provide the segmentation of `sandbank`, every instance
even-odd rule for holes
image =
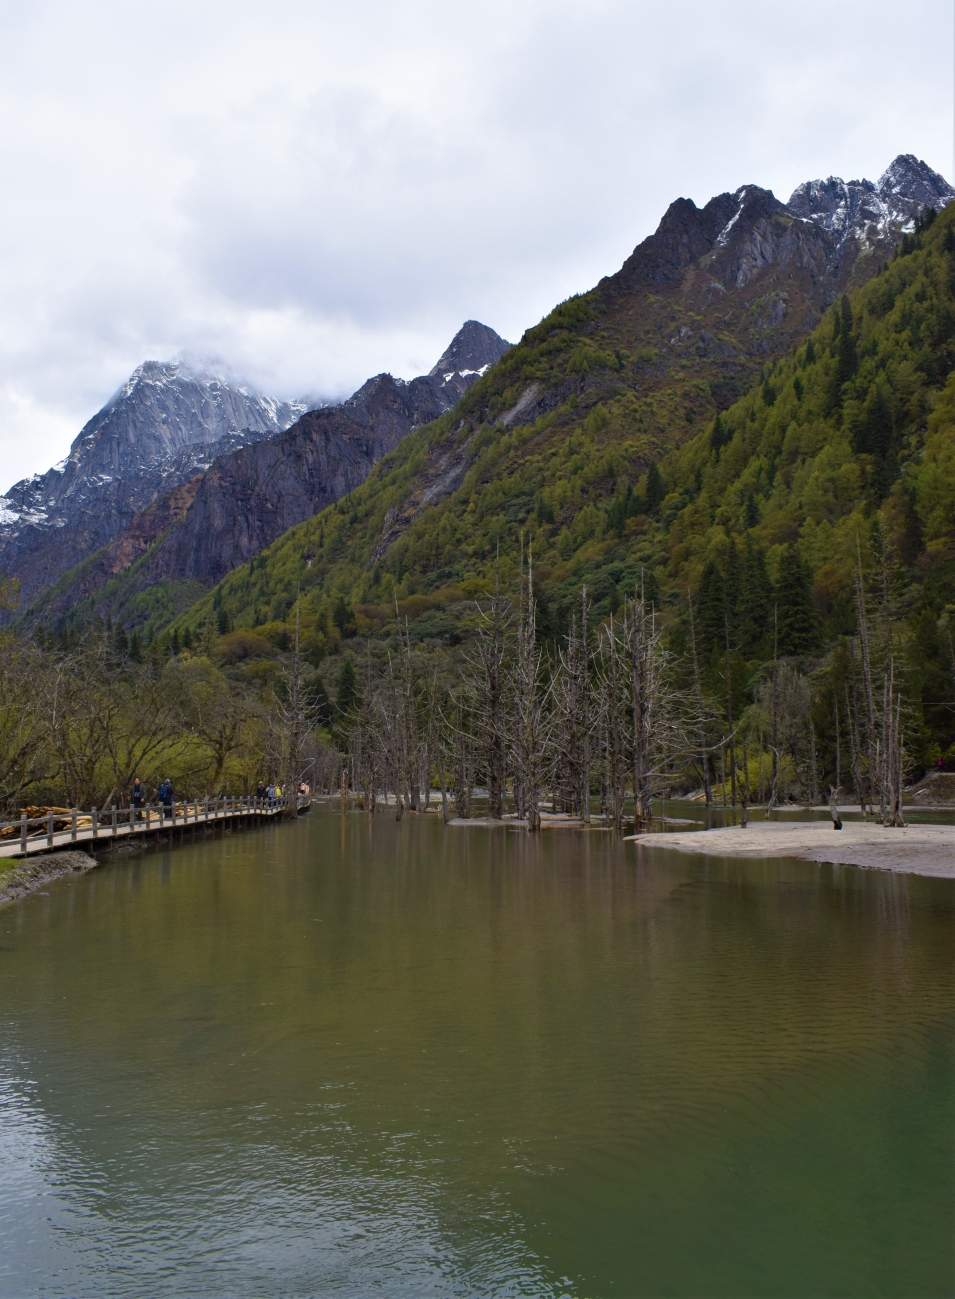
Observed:
[[[893,829],[872,823],[846,822],[841,830],[834,830],[831,822],[771,821],[752,823],[745,829],[738,826],[705,831],[643,834],[626,838],[642,847],[665,848],[714,856],[754,857],[783,857],[955,879],[955,825],[920,824]]]

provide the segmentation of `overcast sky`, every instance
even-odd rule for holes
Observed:
[[[649,3],[645,0],[485,0],[481,3],[359,0],[29,0],[0,0],[0,288],[0,488],[61,458],[79,429],[144,358],[210,357],[277,395],[344,395],[380,369],[406,377],[428,370],[464,318],[479,318],[513,341],[558,301],[616,269],[678,195],[703,203],[715,193],[756,182],[785,199],[800,180],[832,174],[875,179],[896,154],[911,151],[952,178],[952,8],[950,0],[830,0]]]

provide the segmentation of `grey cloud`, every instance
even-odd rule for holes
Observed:
[[[714,193],[754,181],[785,196],[802,180],[831,173],[875,178],[896,153],[912,151],[950,175],[950,124],[928,107],[950,97],[949,43],[938,3],[914,0],[901,24],[895,4],[805,0],[798,10],[743,0],[664,6],[630,0],[468,5],[305,2],[301,0],[113,3],[50,0],[35,6],[0,6],[0,159],[6,184],[0,200],[0,287],[7,309],[0,323],[0,447],[8,480],[60,458],[80,425],[146,356],[219,355],[261,388],[285,395],[346,392],[378,369],[408,375],[427,371],[463,319],[475,316],[514,339],[556,301],[613,271],[681,193],[703,203]]]

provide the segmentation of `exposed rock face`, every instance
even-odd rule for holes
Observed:
[[[47,587],[57,576],[113,538],[163,491],[179,485],[208,467],[217,456],[287,428],[305,409],[302,403],[283,402],[228,383],[222,376],[177,362],[161,364],[147,360],[78,435],[66,460],[45,473],[17,483],[0,501],[0,569],[18,577],[25,598]]]
[[[154,583],[170,578],[211,584],[258,553],[289,528],[337,500],[364,481],[373,466],[411,430],[444,414],[510,344],[484,325],[467,321],[431,373],[406,382],[383,373],[369,380],[343,404],[308,412],[286,431],[228,451],[185,483],[182,477],[102,549],[35,605],[27,615],[30,622],[60,618],[83,599],[94,597],[111,578],[137,564],[123,599]]]
[[[464,323],[445,352],[429,373],[429,377],[439,377],[446,383],[482,374],[499,359],[507,345],[493,330],[477,321],[469,320]]]
[[[791,195],[787,207],[799,217],[810,220],[840,240],[855,239],[865,246],[883,239],[893,227],[910,228],[916,217],[929,207],[939,210],[955,197],[955,190],[939,174],[912,155],[899,155],[875,183],[865,180],[844,181],[835,177],[802,183]]]

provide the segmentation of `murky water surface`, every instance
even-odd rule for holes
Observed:
[[[445,829],[438,818],[407,820],[317,811],[296,823],[121,859],[0,912],[0,1294],[62,1296],[912,1296],[953,1293],[953,907],[953,882],[782,861],[731,861],[642,850],[602,833]]]

